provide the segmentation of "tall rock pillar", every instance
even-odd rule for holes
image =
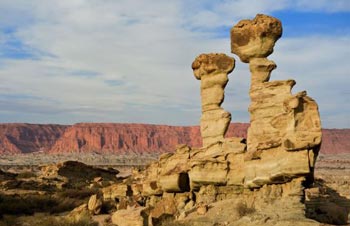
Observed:
[[[299,176],[313,177],[313,169],[318,151],[321,143],[321,124],[317,105],[315,101],[306,95],[306,90],[293,95],[291,91],[296,82],[292,80],[279,81],[281,80],[269,81],[271,72],[276,68],[276,64],[266,58],[273,52],[275,42],[282,36],[282,24],[278,19],[265,15],[259,14],[252,20],[242,20],[231,29],[231,47],[232,53],[238,55],[242,62],[249,63],[251,74],[251,83],[249,95],[251,99],[251,103],[249,107],[250,117],[250,125],[247,136],[247,152],[245,156],[246,165],[245,170],[246,177],[244,182],[250,187],[261,186],[261,184],[270,183],[283,182]]]
[[[200,125],[201,133],[204,147],[216,142],[223,140],[231,119],[231,114],[223,109],[221,105],[224,99],[224,89],[228,81],[228,74],[234,69],[235,63],[234,59],[224,54],[212,53],[210,54],[202,54],[198,56],[192,64],[192,68],[195,76],[198,80],[201,80],[201,95],[202,113]]]

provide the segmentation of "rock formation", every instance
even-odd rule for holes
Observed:
[[[234,59],[223,54],[202,54],[195,59],[195,60],[192,64],[192,69],[194,70],[194,74],[197,79],[201,80],[202,115],[200,125],[201,134],[203,141],[203,145],[207,146],[213,143],[223,140],[226,132],[231,120],[231,114],[220,107],[224,99],[224,89],[228,81],[228,74],[234,69],[235,63]]]
[[[202,143],[199,126],[174,126],[118,123],[82,123],[71,125],[61,125],[47,124],[43,125],[33,124],[12,123],[10,124],[0,124],[0,154],[14,154],[42,152],[49,153],[62,153],[73,152],[84,153],[91,152],[125,154],[133,154],[173,152],[178,144],[186,144],[192,147],[201,147]],[[331,154],[350,153],[350,129],[322,129],[322,145],[320,151],[321,154]],[[231,123],[226,133],[225,137],[247,137],[248,123]],[[105,140],[105,143],[99,142]]]
[[[254,186],[260,186],[261,183],[270,183],[275,180],[282,182],[301,175],[311,176],[319,150],[321,142],[321,124],[317,105],[315,101],[306,95],[306,91],[300,92],[296,94],[291,94],[291,88],[297,83],[293,80],[279,81],[269,81],[271,72],[276,68],[276,64],[266,58],[272,53],[275,42],[282,36],[282,27],[281,23],[278,19],[268,16],[259,14],[252,20],[244,20],[240,22],[231,29],[231,48],[232,52],[238,55],[243,62],[249,63],[251,74],[251,82],[250,91],[251,103],[249,107],[250,117],[250,125],[247,136],[246,173],[246,182]]]
[[[65,130],[69,126],[49,124],[49,125],[34,124],[14,123],[8,123],[4,124],[0,124],[0,154],[12,154],[27,153],[41,151],[46,152],[50,150],[57,140],[61,137]]]
[[[282,33],[281,22],[273,17],[258,14],[254,20],[243,20],[231,29],[232,52],[238,55],[243,62],[249,63],[252,75],[250,92],[251,102],[249,109],[251,121],[247,136],[247,144],[245,138],[235,137],[224,138],[232,116],[220,107],[224,97],[224,89],[228,81],[227,75],[234,69],[235,60],[221,53],[202,54],[196,58],[192,65],[195,77],[201,81],[202,114],[200,128],[203,140],[203,147],[191,147],[187,145],[179,145],[174,153],[166,153],[161,155],[158,162],[151,163],[143,172],[136,171],[123,183],[104,188],[102,192],[106,200],[121,200],[117,211],[113,216],[115,224],[123,224],[121,218],[138,225],[156,225],[165,217],[176,217],[180,221],[188,221],[195,225],[277,225],[276,218],[280,225],[318,225],[317,222],[305,218],[304,189],[313,183],[313,170],[321,142],[321,127],[317,104],[303,92],[292,95],[291,90],[296,81],[269,81],[271,71],[276,68],[276,64],[266,58],[273,50],[275,43]],[[198,215],[206,215],[213,203],[229,199],[238,202],[234,223],[196,221],[186,217],[194,212]],[[248,222],[241,216],[256,211],[264,217],[260,220]],[[134,207],[125,210],[125,205]]]
[[[197,128],[191,127],[176,127],[161,125],[129,124],[105,123],[80,123],[74,125],[66,130],[61,139],[57,140],[53,147],[50,149],[50,153],[73,152],[90,152],[94,151],[101,152],[112,152],[120,154],[137,153],[144,153],[165,152],[170,150],[180,143],[192,143],[198,146],[200,145],[199,132]]]

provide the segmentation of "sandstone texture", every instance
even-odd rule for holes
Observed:
[[[250,92],[251,104],[249,108],[250,120],[247,137],[225,137],[232,115],[221,108],[224,97],[224,89],[228,81],[228,75],[234,68],[236,61],[222,53],[200,54],[192,64],[195,77],[201,81],[201,93],[202,113],[200,127],[203,143],[203,147],[192,147],[185,144],[177,146],[175,152],[162,154],[158,161],[151,163],[144,171],[134,171],[132,175],[117,186],[114,190],[122,192],[115,198],[117,205],[121,205],[123,197],[130,203],[136,201],[141,207],[118,210],[114,215],[114,224],[121,225],[122,221],[116,222],[117,218],[131,219],[135,225],[162,225],[162,223],[177,220],[178,225],[321,225],[316,221],[341,224],[347,223],[350,208],[346,205],[339,205],[333,202],[327,205],[317,205],[317,200],[327,197],[327,193],[318,192],[320,187],[314,182],[314,170],[322,139],[321,123],[316,102],[306,95],[305,91],[293,95],[291,91],[295,84],[295,80],[277,81],[270,81],[271,73],[276,67],[275,63],[266,58],[273,50],[275,43],[282,34],[281,22],[273,17],[258,14],[254,20],[243,20],[231,29],[232,52],[238,55],[243,62],[249,62],[252,76]],[[103,189],[103,196],[110,198],[113,189]],[[221,209],[225,205],[230,205],[231,211]],[[313,216],[319,212],[323,213],[321,217]],[[227,200],[233,201],[228,204]]]
[[[252,20],[242,20],[234,26],[231,30],[231,51],[240,57],[241,61],[247,63],[254,58],[264,58],[271,54],[276,41],[281,37],[282,33],[282,26],[281,22],[277,19],[273,17],[261,14],[259,14]]]
[[[248,62],[250,67],[251,77],[250,95],[251,103],[249,107],[250,117],[250,125],[247,136],[247,152],[245,156],[246,164],[246,174],[245,183],[252,187],[270,183],[281,183],[286,182],[293,178],[304,176],[312,178],[316,159],[320,148],[322,135],[320,118],[316,102],[303,91],[296,94],[292,94],[292,89],[296,82],[293,80],[280,81],[282,80],[269,81],[272,70],[276,69],[276,64],[266,58],[272,53],[275,43],[282,34],[282,26],[280,21],[272,17],[258,14],[253,21],[245,20],[240,22],[231,29],[231,36],[232,52],[238,55],[243,62]],[[245,43],[241,40],[253,40]]]
[[[234,59],[223,54],[217,54],[214,53],[210,54],[202,54],[196,58],[192,65],[195,77],[201,81],[201,93],[202,111],[202,115],[200,124],[201,134],[203,141],[203,145],[206,146],[221,140],[223,140],[226,132],[231,120],[231,114],[223,109],[221,105],[224,100],[224,89],[228,81],[228,74],[234,69],[235,63]]]

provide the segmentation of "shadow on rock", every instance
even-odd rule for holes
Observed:
[[[305,199],[306,213],[306,217],[316,220],[322,223],[341,225],[349,224],[350,204],[350,200],[345,197],[340,195],[337,191],[325,185],[325,182],[321,179],[317,179],[314,184],[311,188],[305,190]]]

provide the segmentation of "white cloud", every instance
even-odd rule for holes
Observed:
[[[50,1],[19,1],[5,0],[0,3],[0,27],[7,25],[16,28],[13,35],[36,51],[39,59],[0,59],[0,94],[21,94],[44,98],[30,100],[17,98],[11,108],[4,103],[0,112],[7,112],[4,120],[14,120],[10,113],[17,114],[16,109],[28,109],[27,121],[52,122],[103,121],[120,121],[177,124],[198,124],[200,111],[199,83],[192,74],[191,64],[195,57],[203,52],[219,52],[230,53],[229,33],[225,38],[215,38],[215,28],[234,25],[240,19],[254,17],[257,12],[267,13],[290,7],[294,1],[248,1],[244,0],[215,2],[211,1],[126,1],[98,0],[86,1],[72,0]],[[326,102],[322,100],[325,94],[340,104],[343,100],[337,97],[337,79],[344,85],[349,85],[343,73],[349,71],[346,60],[349,53],[345,47],[349,41],[348,37],[320,37],[282,38],[277,44],[275,53],[270,58],[275,60],[279,67],[273,75],[273,79],[296,78],[299,87],[309,90],[310,95],[320,102],[321,110],[326,108],[328,112],[336,111],[333,106],[324,107]],[[247,66],[237,61],[237,68],[230,76],[230,82],[227,87],[225,108],[233,112],[234,121],[247,121],[249,74]],[[295,7],[308,9],[325,10],[325,1],[315,2],[314,9],[304,1],[297,1]],[[318,87],[326,88],[331,82],[334,88],[326,92],[318,90]],[[333,5],[333,11],[338,9],[342,3],[345,9],[345,2]],[[341,126],[340,122],[331,121],[327,125]],[[54,117],[47,112],[60,112]],[[0,42],[9,37],[0,36]],[[117,81],[113,85],[108,84],[111,80]],[[11,13],[3,14],[10,9]],[[45,112],[43,109],[53,109]]]

